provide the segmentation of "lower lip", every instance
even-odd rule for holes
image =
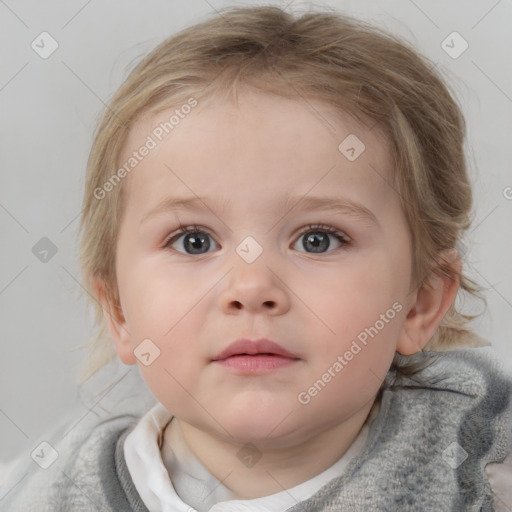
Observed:
[[[256,355],[237,355],[229,357],[225,359],[214,361],[224,367],[239,371],[239,372],[251,374],[256,373],[263,373],[289,366],[299,360],[278,355],[260,354]]]

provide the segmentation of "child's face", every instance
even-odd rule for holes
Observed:
[[[345,117],[334,116],[333,109],[319,101],[296,101],[244,91],[239,97],[239,105],[223,102],[199,103],[131,172],[128,178],[126,202],[117,247],[117,277],[123,315],[122,328],[114,337],[120,357],[126,363],[137,363],[133,350],[146,338],[155,344],[145,345],[143,361],[159,355],[149,366],[137,362],[154,396],[181,420],[218,437],[260,443],[296,443],[342,424],[371,404],[397,350],[408,308],[412,258],[409,231],[396,191],[390,186],[392,173],[385,139]],[[242,338],[269,338],[297,358],[285,360],[274,356],[252,356],[255,366],[252,371],[241,369],[242,358],[232,358],[233,367],[213,359],[231,343]],[[134,127],[120,158],[123,163],[140,147],[160,122],[170,119],[173,109],[141,121]],[[365,151],[351,162],[337,147],[351,132],[365,144]],[[321,207],[319,203],[326,199],[362,204],[374,217]],[[307,228],[311,223],[332,227],[350,240],[347,245],[318,227]],[[197,226],[198,236],[186,235],[164,243],[182,226]],[[197,201],[194,206],[165,209],[166,202],[177,198]],[[264,369],[275,360],[275,369]]]

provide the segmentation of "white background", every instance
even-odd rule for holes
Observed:
[[[106,102],[126,77],[130,66],[170,34],[215,14],[215,10],[233,3],[211,0],[149,1],[123,0],[25,1],[0,0],[0,130],[1,149],[0,221],[1,243],[0,289],[1,345],[0,370],[0,463],[16,456],[27,457],[43,438],[42,433],[72,410],[83,415],[101,416],[105,402],[83,405],[78,399],[75,377],[84,354],[76,348],[87,340],[92,322],[84,306],[77,262],[77,231],[86,162],[95,124]],[[487,287],[488,311],[475,325],[478,332],[491,340],[507,368],[512,369],[510,330],[512,313],[511,242],[512,199],[507,199],[503,191],[512,186],[510,163],[512,107],[512,76],[510,63],[512,8],[511,0],[435,1],[409,0],[316,2],[315,6],[331,5],[341,11],[371,21],[407,39],[439,66],[454,85],[468,121],[468,157],[475,194],[476,221],[469,236],[466,266],[468,274]],[[454,60],[441,48],[441,42],[455,30],[470,44],[461,56]],[[60,45],[48,59],[42,59],[30,46],[43,30],[48,32]],[[31,249],[42,237],[47,237],[57,246],[57,252],[46,264],[38,260]],[[298,12],[311,4],[295,1],[289,8]]]

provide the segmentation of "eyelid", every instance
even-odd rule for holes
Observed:
[[[300,231],[298,237],[310,231],[316,231],[314,230],[323,231],[327,233],[338,236],[342,239],[347,243],[351,242],[353,240],[345,232],[338,229],[333,226],[328,225],[319,223],[320,224],[309,224]]]
[[[192,225],[184,225],[180,224],[179,227],[166,237],[162,243],[162,245],[165,249],[173,239],[177,239],[185,234],[190,233],[203,232],[207,234],[213,238],[212,232],[206,227],[194,224]]]

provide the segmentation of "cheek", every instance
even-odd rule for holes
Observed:
[[[399,333],[403,320],[403,315],[395,310],[401,307],[395,303],[395,308],[391,307],[382,310],[383,317],[375,315],[371,321],[366,322],[362,316],[357,317],[349,312],[342,318],[336,326],[339,330],[330,343],[324,340],[323,350],[319,350],[312,361],[310,376],[307,382],[303,382],[303,390],[310,399],[315,401],[318,413],[320,414],[327,403],[329,407],[336,403],[346,416],[353,414],[375,397],[388,371],[394,356]],[[336,413],[333,409],[332,414],[336,417]]]
[[[171,407],[180,407],[187,404],[190,408],[191,395],[196,395],[196,388],[200,383],[198,379],[204,364],[204,355],[197,342],[197,322],[192,318],[185,317],[181,321],[177,320],[164,325],[167,334],[158,338],[154,337],[155,342],[153,350],[158,355],[150,365],[145,365],[138,361],[138,366],[145,381],[157,399],[172,411]],[[144,320],[144,325],[149,325],[152,318],[148,316]],[[152,330],[149,326],[145,331]]]
[[[162,338],[183,317],[191,311],[200,296],[196,287],[191,285],[179,272],[171,272],[163,266],[149,264],[135,265],[127,272],[119,277],[121,302],[126,321],[135,333],[149,337]]]
[[[336,365],[331,371],[337,375],[335,380],[341,387],[337,390],[344,395],[346,390],[350,393],[365,389],[370,393],[376,392],[391,363],[404,319],[405,312],[404,301],[406,283],[395,277],[393,268],[387,256],[380,255],[370,260],[362,258],[358,263],[354,261],[322,283],[321,290],[310,303],[311,309],[322,322],[318,324],[318,332],[323,334],[316,339],[323,349],[315,354],[315,378],[321,378],[321,372]],[[337,360],[340,355],[343,361]],[[334,384],[333,389],[338,387]]]
[[[182,362],[178,369],[164,353],[149,366],[138,364],[143,378],[149,388],[158,401],[165,405],[172,414],[176,414],[175,408],[183,404],[190,404],[190,393],[196,392],[189,381],[184,380],[184,376],[181,371],[187,372]],[[179,360],[179,354],[171,354],[174,358]]]
[[[397,301],[402,301],[407,283],[397,275],[389,256],[384,254],[373,254],[367,257],[354,254],[354,257],[347,258],[336,270],[324,275],[310,276],[296,284],[294,290],[304,301],[315,315],[324,322],[331,332],[344,338],[348,335],[355,335],[358,331],[370,326]]]

